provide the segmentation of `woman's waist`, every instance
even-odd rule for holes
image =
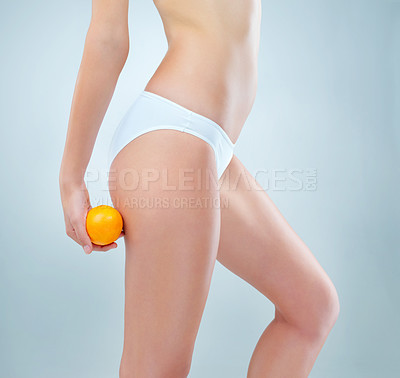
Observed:
[[[236,140],[253,104],[257,85],[257,63],[256,54],[252,51],[244,51],[241,55],[239,51],[217,51],[211,46],[204,46],[200,44],[189,46],[171,46],[160,65],[149,81],[145,90],[158,94],[171,100],[214,121],[230,135],[231,139]]]

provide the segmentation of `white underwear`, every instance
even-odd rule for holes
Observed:
[[[234,144],[223,129],[215,122],[172,101],[159,95],[146,91],[142,91],[122,119],[116,130],[111,142],[108,159],[109,167],[116,156],[126,145],[139,136],[148,132],[156,130],[168,129],[177,130],[191,134],[200,138],[209,144],[214,149],[218,178],[219,179],[229,164],[233,156]]]

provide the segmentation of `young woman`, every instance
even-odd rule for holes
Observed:
[[[168,51],[156,71],[123,118],[112,140],[109,154],[111,169],[109,188],[114,205],[122,214],[124,221],[126,256],[125,323],[124,344],[119,377],[155,378],[186,377],[189,373],[194,345],[206,300],[216,258],[229,269],[252,285],[275,304],[275,317],[259,338],[249,365],[248,377],[307,377],[338,315],[339,307],[337,294],[333,284],[307,247],[288,224],[266,194],[233,153],[234,146],[255,99],[261,11],[261,0],[154,0],[155,5],[161,17],[168,42]],[[85,220],[90,204],[83,178],[100,125],[127,57],[129,48],[128,25],[128,0],[93,0],[93,10],[73,99],[65,149],[60,172],[60,184],[67,234],[83,247],[86,253],[114,248],[116,243],[101,247],[92,244],[85,230]]]

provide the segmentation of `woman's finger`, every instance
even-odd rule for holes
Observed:
[[[78,243],[83,247],[84,251],[86,254],[90,254],[93,250],[93,246],[90,238],[86,230],[86,224],[85,220],[84,220],[80,222],[76,222],[72,223],[73,227],[78,239]]]
[[[78,238],[75,231],[73,226],[72,225],[69,220],[66,220],[66,233],[68,237],[69,237],[77,243],[79,244]]]

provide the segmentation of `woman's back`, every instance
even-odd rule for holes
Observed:
[[[215,121],[228,132],[232,140],[236,140],[252,106],[255,97],[257,76],[257,63],[261,9],[261,0],[237,0],[233,2],[229,0],[153,0],[162,19],[169,47],[166,55],[156,72],[147,85],[146,90],[160,94]]]

